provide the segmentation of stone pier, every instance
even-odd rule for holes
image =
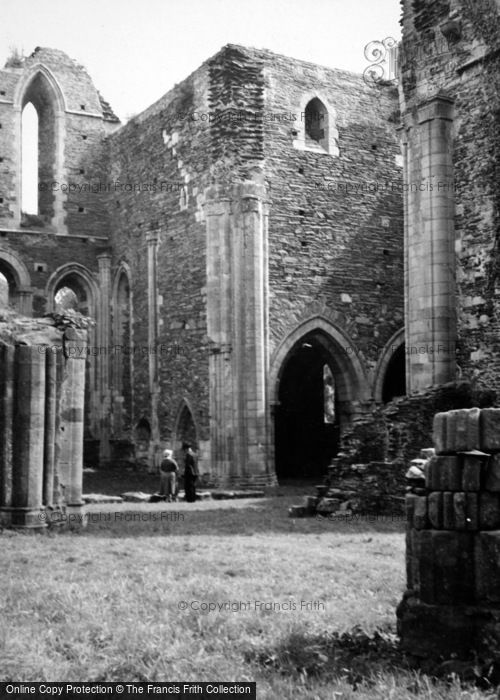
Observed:
[[[403,146],[406,190],[405,197],[405,306],[407,365],[407,388],[412,392],[454,380],[456,369],[455,347],[456,343],[456,304],[454,208],[454,176],[452,152],[453,136],[453,101],[445,95],[438,94],[419,105],[416,112],[406,114],[403,132]]]
[[[436,454],[426,465],[426,489],[417,489],[406,497],[407,515],[407,590],[398,608],[398,629],[404,649],[418,656],[455,655],[463,656],[474,652],[481,653],[500,641],[500,408],[471,408],[439,413],[434,417],[434,442]]]
[[[86,331],[68,328],[64,334],[43,320],[33,320],[17,317],[6,329],[0,324],[0,526],[28,529],[42,529],[50,525],[65,522],[64,511],[82,508],[83,409],[84,398],[86,345]],[[21,328],[18,334],[12,328]]]
[[[276,478],[269,460],[270,430],[266,380],[269,366],[267,248],[267,201],[265,187],[255,182],[244,182],[225,188],[213,186],[207,190],[205,209],[207,221],[207,334],[210,341],[209,370],[210,380],[211,464],[222,484],[243,487],[253,484],[261,486],[275,483]]]

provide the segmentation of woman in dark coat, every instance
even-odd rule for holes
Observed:
[[[196,499],[196,482],[198,477],[198,473],[194,454],[189,443],[184,442],[182,446],[185,455],[184,470],[184,480],[185,500],[189,502],[194,502]]]

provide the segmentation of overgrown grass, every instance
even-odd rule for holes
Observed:
[[[488,698],[496,695],[470,687],[466,696],[458,680],[436,682],[408,668],[394,641],[395,609],[404,587],[404,524],[400,522],[335,522],[311,519],[291,520],[286,509],[298,500],[286,490],[282,497],[237,501],[112,506],[106,513],[101,506],[90,507],[84,530],[37,535],[3,532],[0,536],[2,551],[0,615],[0,681],[191,680],[256,680],[259,698],[267,700],[300,698],[319,700],[345,699]],[[210,611],[200,608],[209,603],[221,604],[221,609]]]

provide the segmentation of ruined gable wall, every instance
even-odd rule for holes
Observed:
[[[47,128],[43,128],[39,144],[42,166],[39,175],[40,207],[45,230],[62,234],[105,236],[108,230],[106,197],[106,189],[98,183],[106,183],[104,139],[109,132],[116,128],[118,120],[99,95],[85,69],[59,50],[39,48],[21,62],[0,70],[0,192],[0,227],[20,228],[20,184],[17,173],[21,151],[19,113],[16,109],[16,96],[21,86],[30,84],[29,76],[34,76],[40,67],[58,88],[39,91],[38,95],[44,103],[50,102]],[[63,116],[58,127],[56,109],[59,98],[62,104]],[[58,164],[58,152],[62,148],[62,157]],[[37,228],[36,223],[31,223],[30,228]]]
[[[440,2],[404,0],[403,7],[403,45],[400,54],[402,73],[402,112],[412,113],[417,105],[433,94],[443,92],[454,100],[453,144],[456,270],[457,278],[458,374],[464,378],[478,376],[488,385],[498,390],[500,377],[498,349],[499,324],[498,239],[500,227],[500,131],[499,126],[500,104],[500,17],[498,4],[492,0]],[[446,40],[439,27],[450,18],[449,12],[459,25],[459,36]]]

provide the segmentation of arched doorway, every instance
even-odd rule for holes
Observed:
[[[386,367],[382,387],[382,403],[389,403],[393,398],[406,395],[406,365],[405,346],[404,343],[396,348],[392,354]]]
[[[373,395],[377,404],[386,403],[397,397],[406,395],[406,359],[405,332],[403,327],[391,337],[382,350],[379,361],[374,374],[375,378]]]
[[[353,345],[344,334],[327,321],[314,319],[303,324],[283,342],[275,357],[274,368],[279,360],[274,400],[275,454],[276,471],[278,479],[299,478],[317,478],[325,474],[327,465],[339,450],[341,433],[347,428],[366,393],[367,387],[366,377]],[[271,369],[271,382],[275,378]]]
[[[192,412],[186,401],[184,400],[180,409],[176,423],[175,432],[175,441],[177,446],[180,447],[183,442],[188,442],[196,452],[198,447],[197,442],[197,431]]]
[[[278,478],[296,478],[318,477],[324,473],[326,466],[339,449],[339,413],[335,393],[335,381],[330,359],[325,348],[311,336],[305,338],[290,354],[286,362],[281,376],[278,396],[279,402],[275,412],[275,421],[276,469]]]

